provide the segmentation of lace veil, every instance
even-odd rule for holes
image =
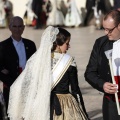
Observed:
[[[59,31],[58,28],[55,28],[51,26],[47,27],[42,35],[41,40],[40,48],[34,53],[28,61],[24,70],[21,74],[13,84],[10,89],[10,94],[8,110],[8,115],[10,118],[10,120],[22,120],[23,117],[24,119],[25,120],[49,120],[50,118],[50,103],[51,83],[52,78],[51,71],[51,48],[53,44],[53,43],[56,39],[56,35],[57,35]]]

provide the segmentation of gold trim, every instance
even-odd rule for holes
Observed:
[[[64,74],[67,70],[71,63],[73,59],[72,57],[71,57],[66,65],[63,70],[57,78],[55,79],[58,79],[54,81],[56,81],[55,84],[52,84],[52,88],[50,89],[53,89],[58,83],[63,76]],[[60,62],[59,60],[58,64]],[[62,56],[61,58],[63,58]]]

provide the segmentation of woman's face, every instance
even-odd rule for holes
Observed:
[[[60,49],[62,53],[66,53],[69,48],[70,48],[70,43],[69,45],[70,39],[69,37],[66,42],[61,46],[59,46]]]

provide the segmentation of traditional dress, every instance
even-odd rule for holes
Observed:
[[[4,7],[6,14],[7,26],[9,25],[10,21],[13,17],[13,6],[12,2],[8,0],[4,0]]]
[[[70,27],[74,26],[77,27],[82,23],[82,19],[80,15],[76,5],[75,0],[70,0],[68,3],[68,11],[65,18],[65,26],[69,26]]]
[[[32,10],[32,1],[34,0],[28,0],[27,4],[26,5],[26,9],[24,17],[24,21],[26,25],[32,25],[32,21],[34,20],[34,16],[36,19],[37,17],[33,11]]]
[[[0,0],[0,27],[6,27],[6,13],[4,8],[4,4],[3,0]]]
[[[54,57],[52,59],[52,68],[55,72],[56,82],[53,83],[56,84],[52,86],[54,86],[51,93],[51,119],[49,120],[87,120],[87,118],[85,112],[84,104],[81,98],[83,98],[82,97],[79,86],[78,85],[77,71],[76,64],[73,58],[68,55],[64,54],[56,53],[54,53]],[[71,91],[69,90],[69,86],[70,84]],[[59,74],[58,72],[61,70],[61,71]],[[69,58],[69,59],[67,58],[68,56]],[[60,80],[59,78],[60,76]],[[69,62],[66,62],[67,61]]]
[[[47,23],[47,25],[59,26],[63,26],[64,24],[64,16],[62,12],[61,12],[59,8],[60,6],[59,5],[59,1],[55,0],[49,0],[51,1],[52,9],[48,16]]]

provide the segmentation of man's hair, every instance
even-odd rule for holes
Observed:
[[[117,26],[120,22],[120,11],[118,10],[113,10],[109,12],[105,15],[105,16],[103,20],[107,20],[110,16],[114,21],[114,24]]]
[[[18,16],[13,16],[15,17],[11,18],[9,25],[10,26],[12,26],[15,19],[18,19],[23,22],[23,19],[22,18]]]

